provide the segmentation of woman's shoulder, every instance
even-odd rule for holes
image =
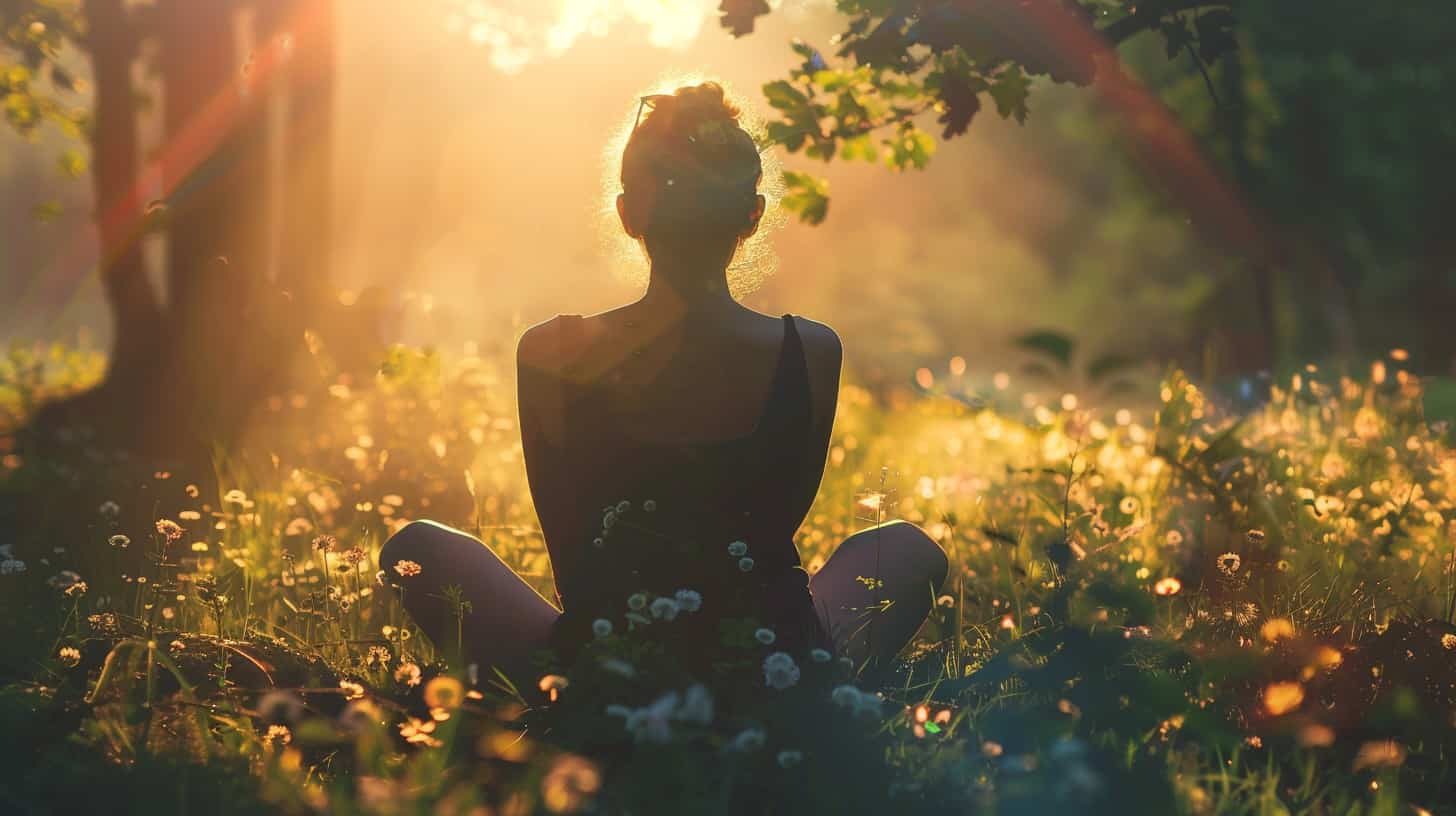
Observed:
[[[842,344],[838,335],[829,325],[800,315],[791,315],[801,340],[806,358],[811,367],[832,367],[837,370],[843,355]]]
[[[807,348],[812,345],[825,349],[842,350],[842,345],[839,337],[832,327],[826,324],[798,314],[791,315],[796,327]]]
[[[573,357],[580,344],[584,320],[580,314],[560,314],[528,328],[519,339],[517,346],[517,364],[544,371],[558,371],[569,358]]]

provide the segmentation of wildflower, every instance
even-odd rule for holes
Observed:
[[[844,684],[834,688],[831,693],[831,700],[834,704],[849,710],[851,714],[857,716],[863,714],[879,714],[883,703],[877,694],[864,692],[851,684]]]
[[[776,634],[772,629],[761,627],[755,631],[754,636],[757,641],[765,645],[772,645],[776,640]]]
[[[1296,635],[1293,622],[1286,618],[1272,618],[1264,622],[1260,631],[1264,640],[1270,643],[1274,643],[1282,639],[1292,638]]]
[[[121,509],[117,502],[108,500],[101,503],[98,508],[98,511],[102,516],[114,519],[120,515]]]
[[[26,563],[22,560],[11,558],[0,560],[0,575],[8,575],[21,574],[27,571]]]
[[[81,659],[81,654],[78,648],[70,646],[60,647],[57,656],[61,663],[66,666],[72,668],[76,667],[79,663]]]
[[[116,615],[112,612],[89,614],[87,621],[92,631],[99,635],[106,636],[112,636],[119,633],[119,623]]]
[[[419,575],[422,571],[422,566],[413,560],[399,560],[394,566],[394,570],[402,577],[413,577]]]
[[[287,726],[279,724],[275,724],[269,726],[262,739],[265,744],[270,746],[274,744],[286,745],[291,742],[292,736],[290,729]]]
[[[299,697],[289,691],[273,690],[261,696],[257,704],[258,716],[263,722],[272,723],[294,722],[304,713],[304,703]]]
[[[1181,583],[1176,577],[1166,577],[1159,580],[1154,586],[1154,593],[1160,596],[1169,596],[1177,594],[1181,589]]]
[[[696,612],[701,608],[702,598],[701,594],[693,590],[687,589],[681,589],[676,592],[674,597],[677,604],[682,611],[691,612]]]
[[[356,547],[352,547],[342,553],[342,557],[345,562],[351,566],[355,566],[365,560],[366,554],[362,548]]]
[[[345,731],[356,735],[373,728],[383,725],[385,721],[385,716],[381,708],[373,702],[367,699],[349,702],[343,709],[338,718],[340,727]]]
[[[110,546],[116,549],[124,549],[128,547],[130,543],[129,537],[123,534],[115,534],[109,537],[108,542]]]
[[[1165,541],[1170,546],[1178,546],[1183,542],[1184,538],[1183,533],[1176,529],[1168,531],[1165,535]]]
[[[1280,716],[1298,708],[1303,701],[1305,694],[1301,683],[1290,681],[1272,683],[1264,689],[1263,696],[1265,708],[1272,716]]]
[[[632,734],[635,741],[640,742],[666,743],[672,739],[671,721],[678,706],[679,696],[677,692],[669,691],[647,706],[627,711],[624,728]],[[613,713],[619,713],[614,708]]]
[[[1240,626],[1247,626],[1253,623],[1257,619],[1259,611],[1258,605],[1252,602],[1246,602],[1236,607],[1232,616]]]
[[[654,512],[657,508],[657,504],[655,500],[649,499],[643,502],[643,510],[647,512]]]
[[[675,714],[676,718],[683,721],[706,726],[712,722],[714,710],[713,700],[706,687],[700,684],[694,684],[687,689],[682,702]]]
[[[549,674],[540,678],[538,686],[541,691],[547,693],[551,701],[555,702],[558,698],[560,692],[569,686],[569,680],[564,676],[553,674]]]
[[[594,635],[598,638],[604,638],[610,636],[613,630],[613,625],[610,620],[603,618],[599,618],[593,621],[592,628]]]
[[[413,662],[402,662],[396,669],[394,673],[394,679],[398,682],[403,683],[408,687],[412,688],[421,684],[421,671],[418,665]]]
[[[423,720],[413,717],[408,717],[399,726],[399,731],[402,737],[410,744],[422,744],[428,747],[436,747],[442,744],[439,740],[431,736],[436,727],[436,722],[432,720]]]
[[[1442,647],[1448,650],[1456,650],[1456,634],[1446,633],[1441,636],[1441,643]]]
[[[738,566],[741,572],[751,572],[755,563],[752,557],[745,556],[745,557],[739,559]]]
[[[451,709],[459,707],[463,700],[464,688],[460,681],[452,677],[442,675],[434,678],[425,685],[424,698],[426,705],[432,708],[440,708]]]
[[[627,602],[628,608],[633,611],[640,611],[646,607],[647,603],[647,598],[645,593],[635,593],[628,597]]]
[[[653,618],[661,620],[672,621],[678,615],[680,608],[674,599],[666,597],[658,597],[651,602],[649,610]]]
[[[362,684],[348,680],[340,680],[339,687],[344,691],[346,700],[353,700],[362,699],[365,694],[365,689]]]
[[[786,749],[781,751],[777,754],[776,761],[780,767],[786,769],[791,768],[799,764],[803,758],[802,751]]]
[[[1139,504],[1137,499],[1132,496],[1124,496],[1119,503],[1119,511],[1126,515],[1132,515],[1138,510]]]
[[[379,645],[374,645],[369,648],[366,656],[366,665],[378,665],[382,667],[388,664],[391,658],[390,650],[387,647]]]
[[[817,663],[828,663],[832,658],[832,654],[827,650],[820,648],[813,648],[810,653],[811,660]]]
[[[601,788],[602,774],[592,762],[575,754],[561,754],[541,780],[542,801],[548,811],[555,813],[573,813],[583,808],[587,800]]]
[[[801,673],[800,669],[790,655],[784,652],[776,652],[766,657],[763,664],[766,685],[777,690],[784,690],[797,684],[800,678]]]
[[[336,550],[338,546],[336,537],[329,535],[321,535],[314,538],[312,542],[314,549],[323,552],[331,552]]]
[[[156,531],[160,535],[169,543],[180,539],[186,529],[169,519],[161,519],[155,522]]]
[[[739,540],[735,540],[728,545],[728,553],[734,557],[740,557],[746,555],[748,548],[746,542]]]
[[[1231,552],[1227,552],[1216,558],[1216,565],[1220,572],[1229,577],[1234,577],[1241,567],[1241,558],[1238,553]]]
[[[1248,543],[1254,546],[1262,545],[1266,539],[1266,535],[1263,530],[1255,529],[1249,529],[1246,534],[1246,539]]]
[[[755,727],[749,727],[736,734],[734,738],[724,745],[724,751],[743,753],[754,751],[763,747],[766,742],[766,734],[762,729]]]
[[[1403,763],[1408,752],[1403,745],[1391,740],[1367,741],[1361,745],[1355,758],[1352,763],[1352,771],[1358,771],[1364,768],[1393,767]]]

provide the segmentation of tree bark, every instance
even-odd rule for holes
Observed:
[[[100,278],[113,321],[114,341],[107,379],[128,376],[131,370],[156,355],[161,314],[157,297],[147,276],[139,242],[146,214],[137,184],[137,126],[130,74],[137,41],[122,0],[86,0],[84,10],[88,27],[87,43],[93,67],[95,93],[94,120],[91,135],[93,184],[100,249]]]

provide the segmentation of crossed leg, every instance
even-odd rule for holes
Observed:
[[[403,604],[420,629],[443,651],[456,649],[457,620],[445,590],[457,585],[470,609],[459,619],[459,645],[467,661],[500,668],[510,678],[529,681],[532,655],[547,645],[552,625],[561,613],[530,586],[478,538],[433,521],[415,521],[402,528],[384,544],[378,563],[403,590]],[[945,554],[923,530],[909,522],[893,521],[853,534],[841,544],[808,584],[819,616],[841,654],[849,656],[867,679],[875,677],[911,639],[927,615],[949,568]],[[396,566],[407,560],[419,565],[418,575],[401,576]]]

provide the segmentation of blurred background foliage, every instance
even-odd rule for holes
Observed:
[[[963,355],[972,381],[1018,366],[1018,337],[1039,330],[1070,336],[1090,358],[1114,354],[1145,362],[1149,374],[1171,360],[1212,381],[1374,356],[1393,346],[1411,349],[1417,371],[1447,374],[1456,353],[1444,316],[1456,305],[1456,244],[1441,224],[1451,202],[1453,116],[1448,105],[1456,64],[1447,47],[1456,18],[1432,0],[1385,8],[1352,0],[976,3],[861,0],[746,3],[685,0],[645,14],[632,5],[433,1],[410,7],[373,0],[340,11],[327,3],[269,0],[211,5],[234,33],[209,76],[236,86],[241,122],[227,148],[245,156],[266,138],[296,146],[268,165],[237,160],[217,179],[172,195],[167,149],[186,131],[177,100],[200,112],[208,101],[181,84],[188,3],[10,0],[0,5],[6,148],[0,152],[0,324],[10,340],[91,338],[103,348],[117,338],[103,312],[108,276],[91,217],[104,169],[82,138],[97,127],[101,59],[123,45],[138,206],[146,208],[134,259],[156,292],[131,311],[171,326],[180,315],[161,311],[216,253],[178,248],[187,220],[233,213],[230,284],[198,288],[185,312],[202,328],[220,323],[212,304],[287,326],[330,323],[340,304],[366,306],[371,327],[333,345],[369,348],[372,337],[455,345],[461,341],[510,342],[525,326],[559,312],[591,312],[631,298],[632,285],[611,277],[596,224],[602,143],[642,87],[686,69],[722,78],[755,96],[789,158],[790,207],[808,218],[778,236],[779,273],[749,299],[755,308],[815,315],[841,330],[851,367],[870,386],[906,382],[909,372]],[[295,68],[267,74],[278,57],[323,67],[324,81]],[[189,382],[219,369],[214,354],[195,352]],[[283,303],[249,291],[268,279],[288,294]],[[193,349],[231,342],[208,336]],[[97,25],[109,13],[126,26]]]

